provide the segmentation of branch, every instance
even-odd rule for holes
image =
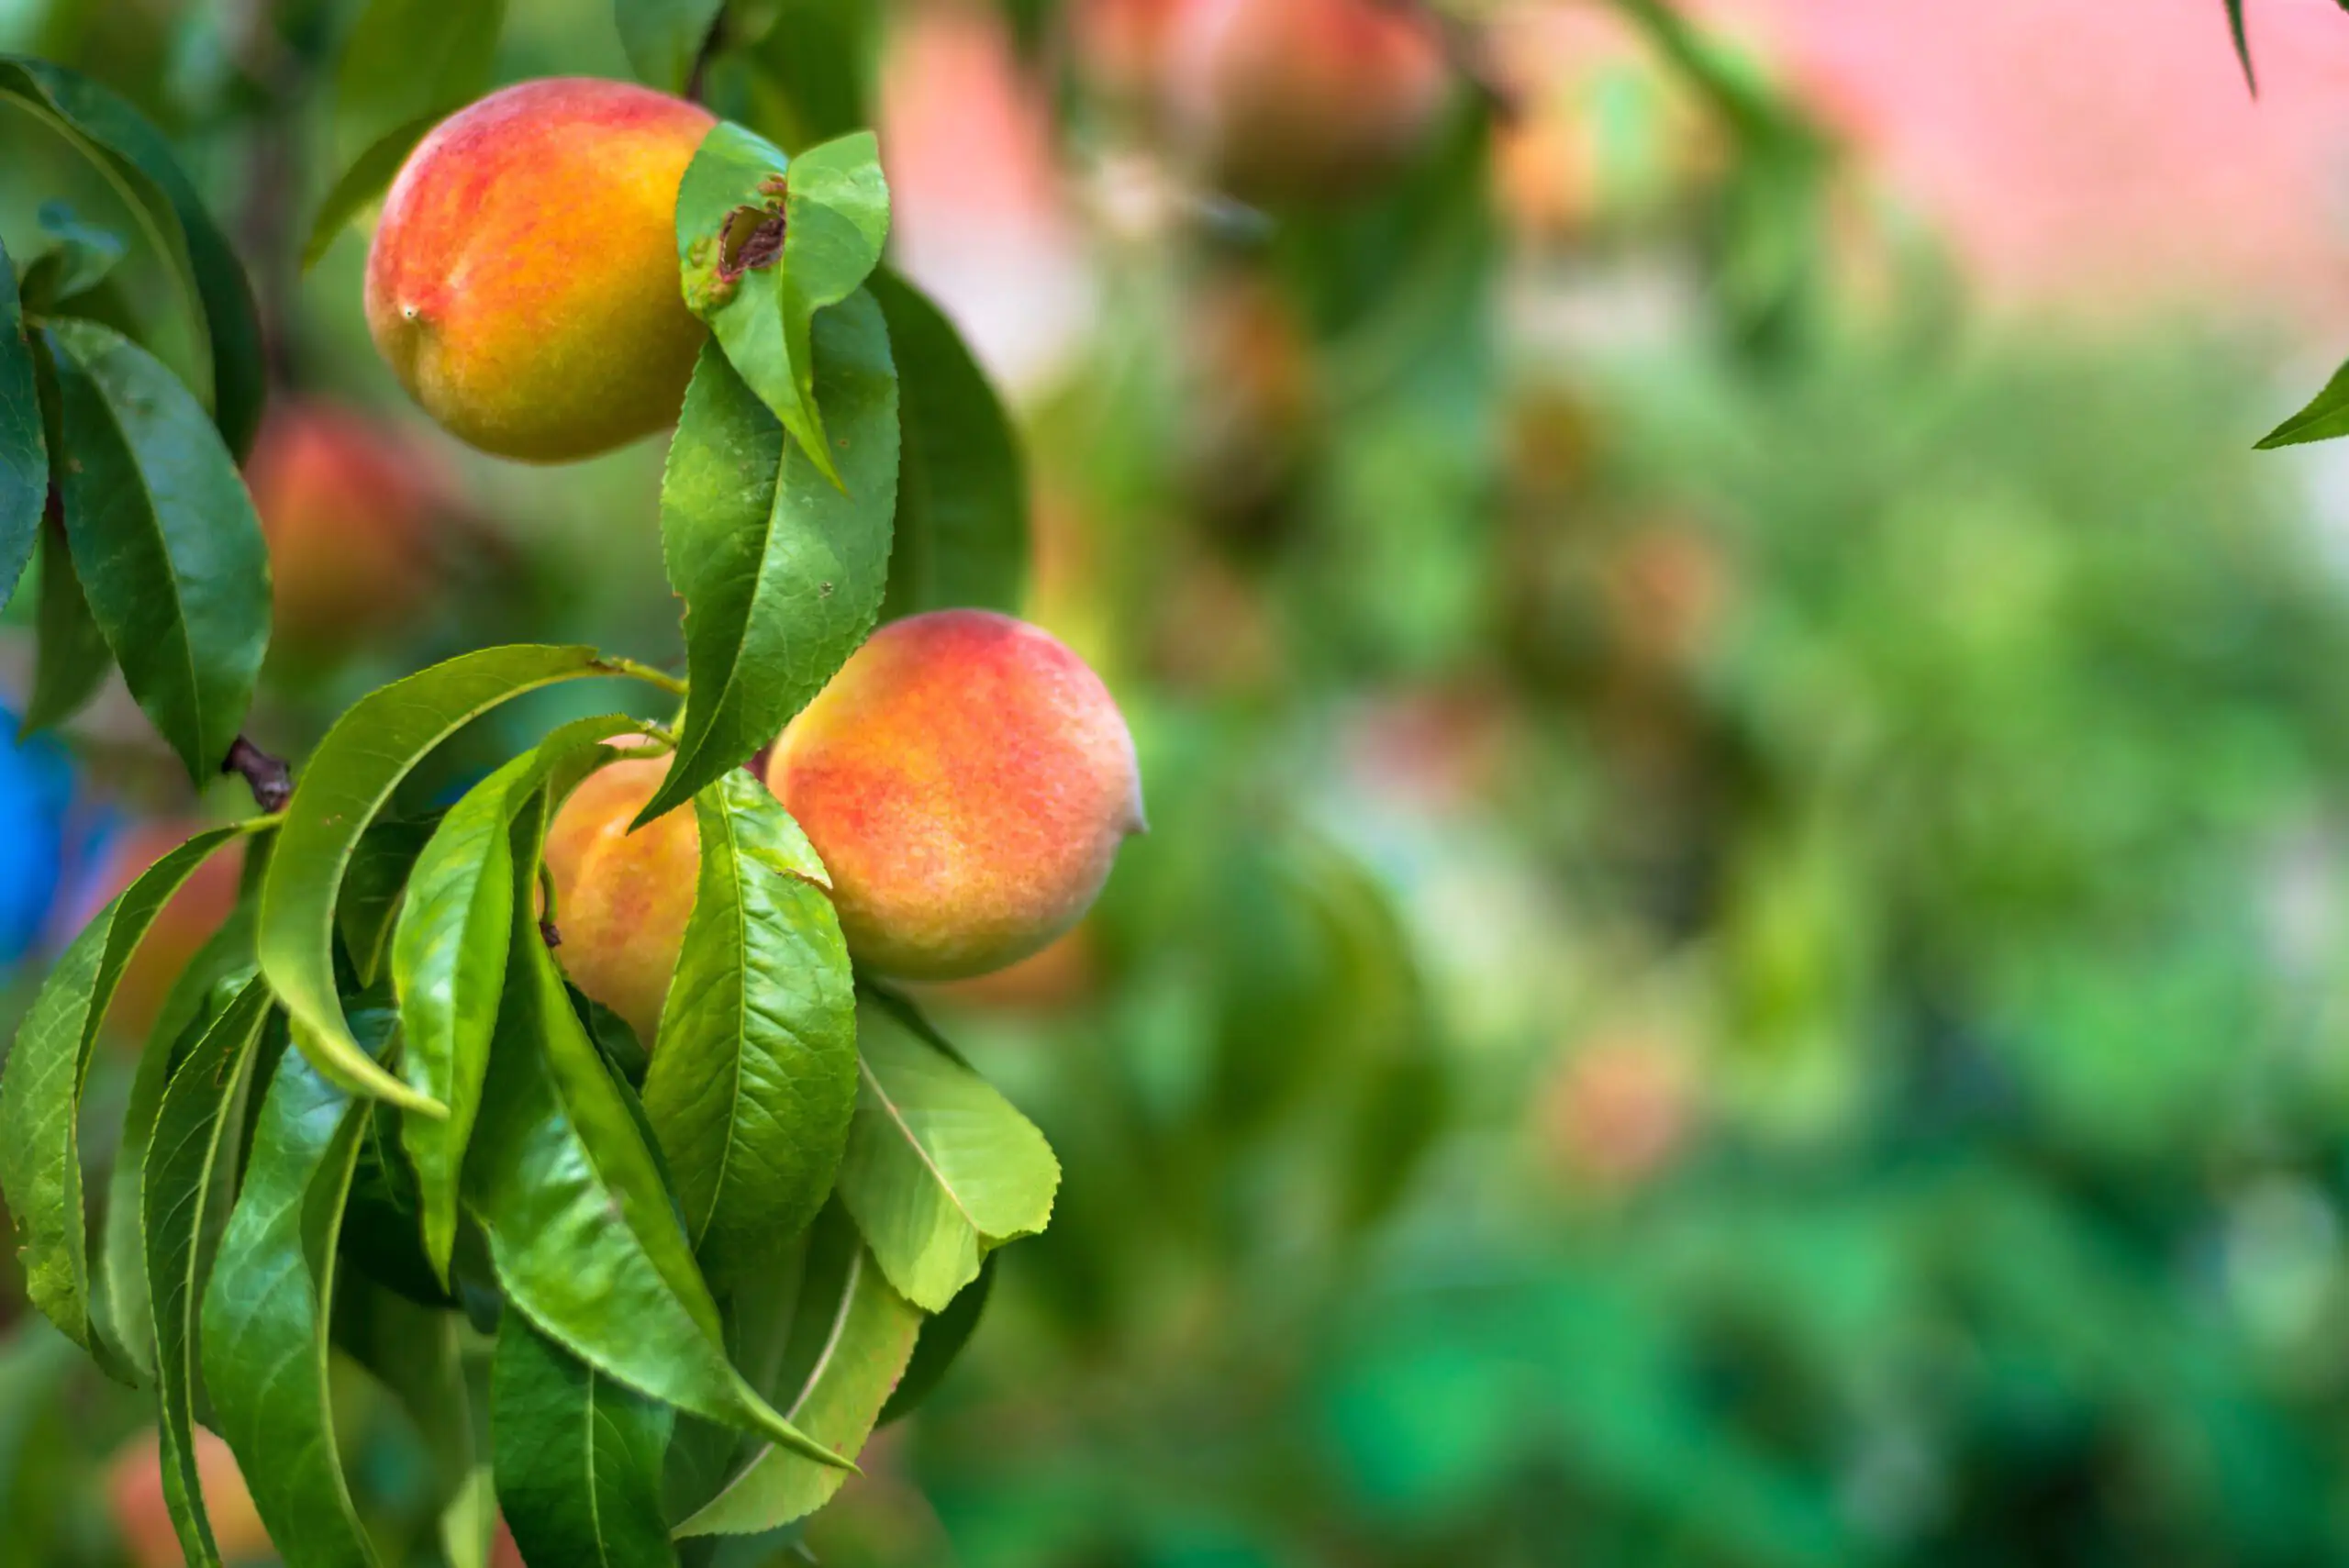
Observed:
[[[261,749],[245,736],[239,735],[231,746],[220,772],[242,775],[250,788],[256,806],[264,813],[276,813],[284,809],[294,790],[290,764]]]

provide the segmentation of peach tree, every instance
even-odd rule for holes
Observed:
[[[268,556],[239,472],[267,385],[252,288],[163,136],[112,93],[39,60],[0,58],[0,90],[118,194],[137,232],[109,234],[52,203],[35,253],[0,260],[0,567],[13,584],[38,557],[39,653],[28,724],[69,718],[115,673],[193,779],[241,773],[257,810],[169,852],[87,923],[40,985],[0,1079],[0,1173],[34,1305],[113,1376],[153,1391],[171,1517],[190,1563],[220,1563],[195,1458],[199,1425],[227,1439],[279,1555],[294,1568],[379,1562],[338,1448],[330,1365],[347,1355],[396,1395],[445,1463],[442,1543],[454,1564],[485,1563],[500,1519],[535,1568],[670,1562],[695,1538],[785,1531],[835,1494],[869,1434],[934,1385],[977,1321],[996,1247],[1046,1226],[1060,1172],[1040,1132],[959,1055],[891,980],[975,973],[1030,952],[1082,915],[1141,808],[1130,739],[1093,673],[1043,634],[1008,619],[1026,554],[1024,480],[1009,423],[947,318],[883,262],[888,192],[868,132],[784,151],[691,102],[723,42],[716,4],[621,4],[622,34],[646,83],[529,83],[478,101],[499,9],[373,0],[349,45],[345,91],[404,71],[413,101],[338,181],[317,217],[312,250],[382,195],[365,304],[379,348],[428,413],[484,450],[543,462],[581,456],[673,424],[658,527],[684,618],[685,675],[586,646],[510,645],[465,653],[366,695],[293,767],[244,732],[270,632]],[[109,1166],[85,1149],[84,1090],[108,1001],[161,906],[202,862],[241,840],[247,871],[236,915],[186,967],[139,1060]],[[495,707],[552,684],[595,681],[645,684],[677,705],[665,723],[629,710],[560,724],[436,812],[406,814],[395,797],[437,748]],[[170,297],[139,296],[115,264],[134,245],[162,259]]]

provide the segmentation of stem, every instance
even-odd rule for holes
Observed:
[[[233,742],[220,772],[242,775],[262,812],[273,816],[283,812],[293,794],[292,772],[289,763],[262,750],[241,733]]]
[[[630,676],[646,682],[678,696],[684,696],[688,691],[686,681],[635,661],[622,658],[606,657],[600,662],[613,673]]]

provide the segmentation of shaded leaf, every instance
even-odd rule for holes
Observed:
[[[4,247],[0,249],[0,600],[5,600],[28,563],[39,538],[50,482],[50,462],[36,367],[25,331],[15,270]]]
[[[2258,442],[2254,450],[2270,450],[2332,439],[2349,434],[2349,363],[2344,363],[2310,403]]]
[[[41,203],[37,215],[42,231],[51,241],[25,269],[21,290],[27,310],[35,314],[51,314],[59,305],[78,299],[103,283],[128,251],[125,242],[110,230],[80,221],[68,203],[54,199]]]
[[[446,1115],[444,1104],[415,1091],[370,1060],[353,1040],[336,989],[332,951],[336,907],[346,868],[364,831],[404,777],[448,736],[501,702],[556,682],[613,672],[585,647],[519,645],[464,654],[380,689],[354,705],[327,734],[298,779],[262,891],[258,948],[262,967],[293,1019],[295,1043],[337,1081],[427,1115]]]
[[[1060,1168],[1041,1133],[974,1071],[915,1031],[906,1014],[868,995],[859,1006],[860,1082],[857,1106],[839,1177],[838,1191],[895,1287],[923,1311],[939,1312],[977,1275],[985,1253],[1004,1241],[1041,1231],[1049,1221]]]
[[[370,826],[354,850],[337,906],[337,929],[352,966],[354,979],[361,987],[373,985],[377,979],[405,890],[417,859],[438,826],[440,816],[378,821]]]
[[[724,0],[616,0],[615,10],[618,32],[633,70],[642,82],[674,95],[685,91],[696,61],[724,7]]]
[[[684,180],[676,209],[679,250],[686,303],[708,323],[729,361],[827,479],[843,485],[829,442],[811,333],[817,314],[851,297],[878,265],[888,226],[888,197],[874,136],[859,132],[810,149],[793,161],[738,124],[727,121],[708,134]]]
[[[355,1513],[336,1439],[328,1369],[339,1238],[370,1105],[334,1087],[300,1051],[282,1051],[254,1128],[247,1170],[205,1297],[201,1322],[203,1371],[217,1429],[238,1459],[258,1511],[281,1555],[297,1568],[372,1568],[377,1560]]]
[[[518,899],[517,925],[480,1117],[464,1171],[465,1201],[488,1235],[493,1262],[510,1304],[578,1358],[640,1392],[712,1420],[750,1429],[820,1456],[823,1450],[786,1423],[745,1383],[726,1356],[721,1322],[626,1094],[584,1031],[522,897]],[[535,855],[517,871],[518,889],[535,882]]]
[[[818,474],[713,345],[704,347],[670,452],[662,487],[662,544],[671,582],[684,601],[691,691],[674,766],[638,821],[648,821],[686,800],[773,740],[872,630],[885,589],[897,472],[897,390],[884,323],[869,295],[859,295],[822,317],[815,335],[821,399],[829,415],[846,493]]]
[[[495,1449],[494,1473],[497,1499],[526,1563],[648,1567],[676,1561],[661,1500],[662,1466],[674,1412],[597,1372],[541,1334],[519,1313],[508,1313],[500,1324],[492,1380],[492,1429]]]
[[[59,959],[26,1014],[0,1079],[0,1185],[16,1225],[28,1296],[50,1319],[119,1376],[126,1371],[120,1351],[107,1343],[93,1320],[78,1124],[83,1091],[98,1028],[127,963],[161,907],[202,862],[239,831],[224,828],[198,835],[161,858],[89,922]]]
[[[989,1252],[973,1284],[956,1295],[946,1309],[923,1322],[918,1341],[904,1374],[880,1413],[878,1425],[887,1425],[910,1414],[932,1395],[959,1358],[980,1323],[992,1290],[999,1256]]]
[[[93,617],[72,565],[61,516],[52,515],[40,535],[41,569],[36,617],[38,646],[32,686],[21,728],[27,733],[54,726],[78,712],[97,691],[113,664],[104,636]]]
[[[2225,0],[2226,11],[2232,42],[2248,88],[2256,96],[2257,83],[2248,38],[2242,0]]]
[[[505,0],[473,0],[452,6],[441,0],[369,0],[345,41],[335,78],[336,116],[345,137],[343,147],[364,146],[359,162],[374,156],[396,128],[437,118],[479,96],[490,85],[495,50],[506,11]]]
[[[509,841],[517,817],[558,765],[610,737],[643,728],[628,716],[601,716],[566,724],[472,789],[446,814],[416,864],[394,942],[393,973],[404,1031],[403,1075],[417,1093],[448,1107],[446,1119],[407,1118],[403,1139],[419,1183],[423,1243],[433,1271],[444,1283],[456,1232],[462,1168],[475,1118],[507,966],[507,943],[515,922],[514,853]]]
[[[874,275],[869,287],[884,313],[901,386],[901,456],[897,504],[883,620],[945,607],[980,607],[1015,615],[1020,606],[1029,551],[1027,486],[1019,443],[996,392],[949,320],[927,296],[892,271]]]
[[[849,959],[821,863],[804,834],[760,781],[737,768],[695,796],[701,855],[697,889],[645,1084],[644,1106],[669,1162],[688,1228],[706,1266],[719,1273],[798,1233],[818,1211],[837,1170],[856,1095],[855,999]]]
[[[173,1073],[157,1117],[139,1207],[151,1298],[163,1495],[189,1563],[220,1563],[206,1509],[194,1449],[197,1318],[212,1259],[206,1241],[206,1219],[216,1198],[216,1184],[233,1179],[234,1142],[228,1133],[273,1003],[265,984],[254,977],[244,982]]]
[[[790,1388],[785,1414],[805,1431],[845,1456],[860,1451],[914,1353],[922,1315],[893,1289],[843,1210],[834,1207],[818,1222],[810,1242],[776,1396]],[[750,1534],[776,1528],[813,1513],[838,1492],[846,1473],[773,1447],[764,1449],[678,1528],[679,1535]]]
[[[784,140],[786,151],[838,137],[874,121],[868,104],[880,50],[881,12],[865,0],[783,0],[769,12],[775,18],[763,38],[745,51],[767,81],[782,93],[791,127]]]
[[[269,637],[270,587],[267,552],[250,498],[219,435],[175,376],[153,357],[110,328],[93,322],[57,319],[42,330],[58,382],[68,462],[62,474],[66,537],[89,608],[136,699],[200,785],[216,773],[242,725]]]
[[[241,462],[259,428],[268,382],[258,315],[249,280],[227,239],[211,218],[161,133],[124,99],[84,76],[49,62],[19,57],[0,57],[0,92],[14,90],[27,105],[63,124],[146,225],[160,254],[167,258],[189,301],[191,319],[206,347],[206,362],[198,390],[232,456]]]

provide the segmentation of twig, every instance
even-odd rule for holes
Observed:
[[[292,772],[289,763],[263,751],[245,736],[239,735],[232,743],[220,772],[242,775],[250,788],[256,806],[264,813],[273,814],[284,811],[293,794]]]

